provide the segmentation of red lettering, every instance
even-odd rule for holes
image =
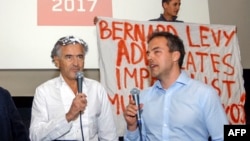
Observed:
[[[219,72],[219,69],[217,69],[216,64],[218,64],[219,66],[220,62],[215,60],[217,59],[215,58],[221,57],[217,54],[211,54],[211,60],[213,71],[214,72],[216,73]]]
[[[225,30],[223,33],[227,41],[225,42],[225,46],[229,46],[228,45],[233,38],[233,37],[236,33],[235,29],[234,31],[230,32],[232,33],[227,34],[227,33]]]
[[[133,32],[134,28],[133,30],[133,25],[127,22],[125,22],[124,25],[124,36],[123,36],[125,41],[126,40],[129,38],[132,38],[130,39],[134,40],[134,36],[129,33]],[[127,37],[128,36],[130,37]]]
[[[113,97],[113,99],[109,94],[108,97],[112,105],[114,105],[116,108],[115,107],[116,111],[117,116],[118,115],[122,114],[125,110],[126,105],[125,104],[124,96],[122,95],[118,95],[120,94],[115,93]],[[129,97],[130,99],[130,96]]]
[[[122,29],[124,28],[119,28],[119,24],[120,25],[124,24],[121,22],[112,22],[112,39],[115,40],[120,40],[124,38],[120,37],[118,33],[122,33],[121,34],[124,32],[125,33],[127,32]]]
[[[175,26],[169,25],[167,25],[167,31],[173,34],[178,36],[178,32],[177,31],[174,27]]]
[[[148,87],[148,83],[145,82],[149,82],[150,74],[149,70],[146,68],[133,68],[129,69],[128,67],[123,67],[125,68],[116,68],[116,78],[117,82],[116,83],[119,90],[123,89],[124,87],[126,90],[128,84],[130,85],[132,84],[141,89],[144,89],[147,85]]]
[[[217,90],[218,95],[221,96],[221,91],[218,83],[218,79],[216,78],[217,79],[213,79],[211,83],[211,84],[215,90]]]
[[[204,72],[204,61],[205,59],[203,58],[208,56],[208,53],[202,52],[196,52],[196,56],[197,54],[199,58],[199,55],[200,57],[199,61],[200,59],[200,72]]]
[[[122,60],[123,56],[127,62],[130,63],[129,54],[129,52],[126,46],[126,42],[123,40],[121,40],[118,42],[117,53],[116,66],[121,66],[123,58]]]
[[[188,52],[187,57],[186,61],[187,59],[186,68],[186,69],[190,70],[191,68],[192,67],[195,73],[196,72],[197,72],[194,59],[191,53],[192,52]]]
[[[215,44],[217,47],[220,46],[220,42],[221,38],[220,39],[221,35],[221,30],[218,30],[216,34],[215,31],[212,29],[211,29],[213,40]],[[216,36],[217,34],[217,38]]]
[[[188,43],[190,47],[200,47],[200,45],[198,44],[194,44],[191,38],[190,28],[191,27],[187,25],[186,28],[187,37]]]
[[[227,70],[226,68],[227,72],[224,72],[224,74],[230,75],[234,75],[235,74],[235,70],[233,66],[228,63],[227,62],[227,58],[229,58],[229,63],[231,60],[231,58],[232,54],[227,54],[223,57],[222,61],[224,65],[225,63],[225,67],[226,66],[229,68],[230,68],[230,69],[228,69]],[[231,71],[230,73],[229,70],[231,69],[232,70]]]
[[[232,92],[231,90],[232,86],[231,85],[235,83],[235,81],[225,80],[221,82],[223,82],[223,84],[225,84],[228,95],[228,98],[231,98]]]
[[[134,34],[135,36],[134,40],[140,42],[138,41],[145,42],[146,41],[145,36],[145,34],[144,27],[145,29],[144,25],[139,26],[141,25],[138,24],[135,24],[134,30]]]
[[[116,68],[116,78],[117,84],[116,82],[118,90],[121,90],[121,76],[120,78],[121,74],[120,69]]]
[[[116,111],[117,109],[116,114],[119,115],[120,113],[120,104],[119,95],[118,94],[114,94],[114,96],[112,99],[109,94],[108,96],[109,100],[110,100],[111,104],[116,106]]]
[[[111,28],[110,30],[108,27],[108,23],[107,22],[102,20],[102,21],[99,22],[100,34],[100,38],[103,39],[108,39],[112,34]]]
[[[207,43],[204,42],[208,39],[208,35],[207,35],[209,31],[209,28],[204,26],[200,26],[200,32],[201,46],[204,47],[208,47],[211,45]]]

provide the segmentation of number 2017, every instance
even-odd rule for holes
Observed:
[[[72,12],[76,10],[76,11],[80,12],[84,12],[87,10],[84,7],[84,1],[86,2],[87,1],[92,1],[92,4],[89,10],[89,12],[92,12],[95,7],[95,6],[97,2],[97,0],[57,0],[53,0],[54,4],[53,3],[52,11],[59,12],[64,11],[68,12]],[[77,7],[76,8],[76,3],[79,6]]]

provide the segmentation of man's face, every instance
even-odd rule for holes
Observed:
[[[163,12],[170,16],[177,16],[180,8],[181,2],[181,0],[171,0],[171,1],[167,3],[166,1],[163,5],[163,7],[165,12]]]
[[[84,55],[84,51],[83,47],[79,44],[68,44],[70,45],[63,46],[60,51],[59,56],[55,56],[55,63],[58,68],[59,68],[62,75],[65,80],[75,80],[75,76],[78,71],[82,71],[84,66],[84,61],[85,57]]]
[[[167,46],[167,42],[166,38],[162,37],[156,37],[150,41],[148,45],[147,58],[148,58],[149,66],[149,67],[151,71],[151,75],[159,79],[163,78],[164,76],[170,72],[173,66],[173,62],[174,64],[175,60],[173,60],[173,53],[169,52],[169,47]]]

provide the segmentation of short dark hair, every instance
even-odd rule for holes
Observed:
[[[164,37],[168,42],[167,41],[167,45],[169,48],[169,52],[179,51],[180,53],[180,57],[178,61],[179,67],[181,68],[182,66],[185,54],[185,50],[184,45],[182,39],[178,37],[179,36],[173,34],[169,32],[163,31],[156,31],[152,33],[149,37],[147,42],[149,43],[151,40],[157,37]]]
[[[165,2],[168,3],[172,0],[162,0],[162,7],[164,2],[165,4]]]

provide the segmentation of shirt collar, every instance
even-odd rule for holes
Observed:
[[[189,77],[185,71],[183,70],[182,70],[179,76],[175,82],[176,83],[183,84],[181,85],[186,85],[188,82],[190,78]],[[153,87],[155,87],[159,89],[163,89],[163,88],[159,80],[158,80],[154,83]]]
[[[175,16],[171,19],[173,20],[169,20],[165,19],[164,15],[162,14],[161,13],[160,18],[166,21],[176,21],[177,17],[178,16]]]

